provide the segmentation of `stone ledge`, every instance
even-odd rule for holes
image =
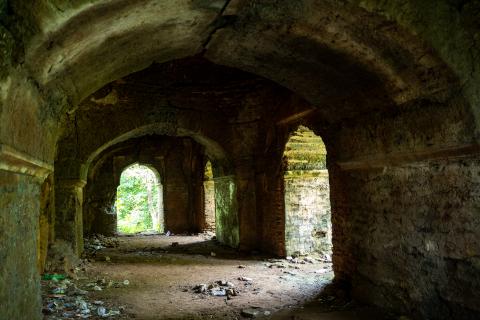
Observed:
[[[4,144],[0,144],[0,170],[8,171],[15,173],[24,174],[36,177],[41,179],[45,179],[49,173],[53,172],[53,165],[47,163],[41,160],[35,158],[23,152],[19,151],[12,147]]]

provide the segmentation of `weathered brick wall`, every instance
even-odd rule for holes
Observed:
[[[297,174],[286,175],[285,180],[285,242],[287,255],[312,253],[331,254],[332,248],[330,194],[328,172],[324,170],[316,176]]]
[[[384,170],[377,170],[353,172],[348,175],[349,215],[345,220],[348,246],[355,257],[355,271],[352,281],[355,297],[394,309],[402,308],[404,312],[411,313],[419,318],[438,319],[477,319],[480,312],[480,280],[477,276],[480,272],[480,220],[478,199],[480,195],[479,157],[454,160],[440,160],[420,163],[410,166],[390,167]]]

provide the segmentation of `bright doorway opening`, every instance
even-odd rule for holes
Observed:
[[[117,215],[117,231],[120,233],[126,233],[128,234],[149,231],[162,233],[164,229],[163,190],[158,172],[153,168],[143,165],[135,164],[126,168],[122,173],[120,180],[120,184],[117,188],[117,195],[115,204]]]
[[[285,174],[285,242],[287,255],[293,256],[304,255],[313,253],[323,255],[330,261],[332,250],[332,232],[329,178],[326,166],[326,149],[322,139],[306,127],[301,126],[291,135],[286,145],[284,155],[286,163]]]

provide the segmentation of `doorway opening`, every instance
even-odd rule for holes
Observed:
[[[299,126],[297,130],[291,135],[286,145],[284,153],[285,165],[284,181],[285,189],[285,237],[286,255],[293,256],[316,254],[321,255],[330,260],[332,251],[332,234],[329,177],[326,165],[326,149],[322,139],[311,130],[303,126]]]
[[[213,171],[211,163],[209,159],[206,163],[205,168],[203,187],[204,187],[204,200],[205,222],[205,231],[215,232],[215,188],[213,176]]]
[[[163,189],[158,172],[153,168],[144,165],[134,164],[124,169],[121,175],[120,184],[117,188],[117,195],[115,204],[117,215],[117,232],[129,234],[148,231],[161,233],[164,232]]]

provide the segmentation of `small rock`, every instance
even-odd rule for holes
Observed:
[[[100,306],[97,310],[97,314],[102,317],[103,317],[107,316],[107,312],[106,308],[101,306],[101,308]]]
[[[238,292],[234,289],[231,288],[226,291],[228,297],[235,296],[239,295],[238,294]]]
[[[218,280],[216,283],[221,286],[227,286],[227,281],[225,280]]]
[[[214,256],[215,258],[216,254],[215,252],[211,252],[210,254],[213,258]]]
[[[96,285],[92,288],[96,291],[102,291],[102,288],[99,286]]]
[[[247,282],[253,282],[253,279],[248,277],[242,277],[244,276],[238,278],[238,280],[239,280]]]
[[[197,293],[203,293],[207,291],[207,285],[205,284],[200,284],[196,286],[192,289]]]
[[[219,288],[215,288],[210,291],[210,293],[211,295],[216,296],[226,296],[227,294],[226,290],[224,289]]]
[[[259,308],[246,308],[241,311],[241,315],[248,318],[254,318],[261,314]]]
[[[129,280],[124,280],[123,283],[123,285],[128,286],[130,284]]]
[[[171,245],[173,247],[175,247],[179,245],[179,242],[172,242]]]
[[[312,265],[315,261],[316,260],[310,257],[305,257],[304,260],[305,261],[309,263],[312,263]]]
[[[244,265],[239,265],[238,268],[243,269],[247,267]]]
[[[105,256],[105,261],[109,262],[111,260],[109,256]]]
[[[315,270],[314,273],[320,274],[324,274],[328,272],[328,269],[318,269],[320,270]]]

